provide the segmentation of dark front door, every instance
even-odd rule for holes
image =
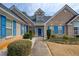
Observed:
[[[38,32],[38,36],[41,36],[41,29],[39,27]]]

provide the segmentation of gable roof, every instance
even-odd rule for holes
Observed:
[[[35,13],[41,12],[39,13],[46,13],[40,8],[38,9],[37,9]]]
[[[70,23],[79,17],[79,15],[76,16],[70,21],[65,24],[68,24],[69,26]]]
[[[67,4],[63,7],[57,12],[46,22],[44,23],[46,24],[50,21],[57,15],[61,12],[66,8],[67,9],[75,15],[78,15],[77,12],[75,12],[71,7],[70,8]]]
[[[5,11],[3,12],[7,13],[8,16],[8,14],[14,18],[16,18],[14,20],[18,19],[16,20],[20,22],[21,22],[25,24],[26,23],[21,20],[20,21],[20,17],[19,19],[16,15],[13,15],[15,14],[11,12],[11,10],[1,3],[0,4],[0,10]]]
[[[19,18],[17,17],[12,13],[10,9],[5,6],[1,3],[0,4],[0,9],[4,10],[12,16],[16,18],[17,19]]]
[[[24,18],[28,19],[28,20],[25,20],[23,19],[23,20],[27,22],[27,21],[30,21],[32,24],[35,24],[31,21],[29,17],[26,16],[22,11],[20,11],[15,5],[11,6],[10,10],[13,10],[13,9],[16,10],[20,14],[25,17]],[[14,12],[13,13],[14,13]],[[23,18],[23,17],[22,18]]]
[[[43,18],[42,23],[44,23],[49,19],[50,19],[51,16],[43,16],[42,20]],[[35,23],[36,23],[36,19],[35,14],[34,16],[30,16],[30,19]],[[37,23],[38,23],[38,22],[37,21]]]

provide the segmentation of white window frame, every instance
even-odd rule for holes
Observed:
[[[58,34],[62,34],[62,26],[58,26]]]
[[[55,34],[54,33],[54,26],[50,26],[51,31],[51,35]]]
[[[6,22],[6,36],[12,36],[13,34],[13,33],[12,31],[10,35],[7,35],[7,29],[13,31],[13,22],[11,20],[7,19]],[[8,23],[8,21],[9,21],[9,22]],[[10,24],[10,22],[11,22],[11,23]]]

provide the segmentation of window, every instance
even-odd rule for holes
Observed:
[[[12,34],[12,21],[8,20],[6,20],[6,36],[11,36]]]
[[[6,36],[11,36],[12,34],[12,30],[8,28],[6,30]]]
[[[58,34],[62,34],[62,26],[58,26]]]
[[[79,33],[79,27],[74,27],[74,34],[77,35],[79,34],[78,31]]]
[[[26,27],[25,25],[24,28],[25,31],[24,31],[26,34]]]
[[[51,31],[52,36],[54,33],[54,27],[52,26],[50,27]]]
[[[22,36],[24,33],[24,25],[22,25]]]

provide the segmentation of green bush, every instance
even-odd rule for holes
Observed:
[[[79,35],[77,35],[75,36],[79,38]]]
[[[66,43],[70,42],[69,41],[69,37],[65,35],[64,34],[63,39],[65,42]]]
[[[29,40],[17,40],[19,41],[12,42],[12,43],[8,45],[8,51],[7,55],[10,56],[26,56],[30,55],[31,51],[32,42]]]
[[[51,30],[49,28],[47,31],[47,39],[50,39],[51,34]]]
[[[69,39],[69,37],[65,35],[64,34],[63,39]]]
[[[25,33],[23,36],[23,39],[30,39],[30,34],[29,33]]]
[[[30,39],[32,39],[32,31],[31,30],[29,31]]]
[[[56,38],[56,35],[51,35],[51,38]]]

